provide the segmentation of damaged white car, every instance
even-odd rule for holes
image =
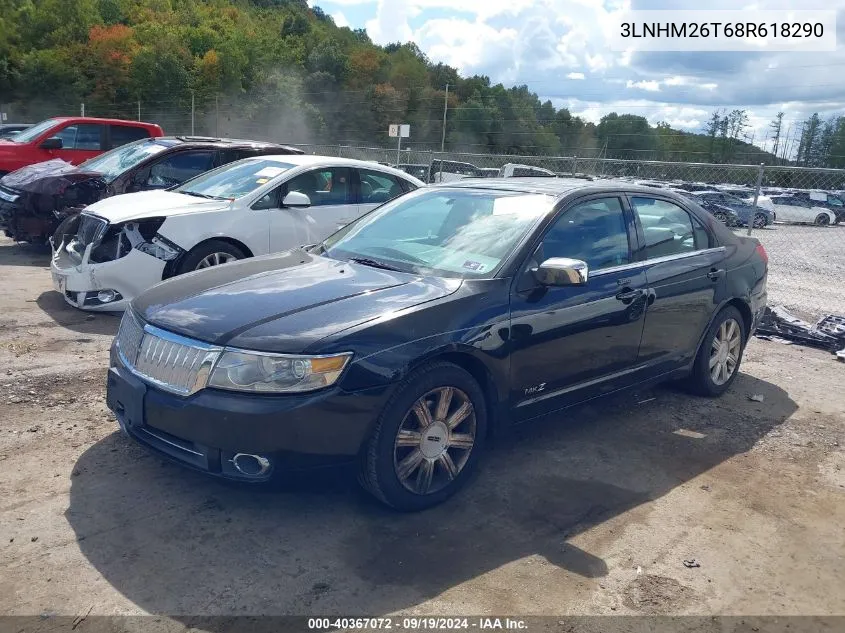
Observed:
[[[402,171],[370,162],[308,155],[281,155],[249,158],[209,171],[173,189],[118,195],[89,205],[83,213],[62,222],[52,239],[53,253],[51,268],[54,286],[70,304],[82,309],[106,311],[121,310],[138,294],[169,277],[243,258],[267,254],[317,242],[384,202],[425,184]]]

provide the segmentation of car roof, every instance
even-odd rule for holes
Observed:
[[[406,180],[411,179],[417,181],[413,176],[399,169],[378,163],[379,162],[326,156],[304,154],[280,155],[274,155],[271,154],[258,157],[262,160],[269,160],[292,165],[305,167],[338,166],[352,167],[364,169],[372,169],[379,171],[396,175]]]
[[[243,147],[272,150],[275,149],[281,149],[302,152],[297,148],[277,143],[241,139],[179,135],[177,136],[166,136],[147,139],[143,139],[156,142],[175,145],[180,144],[185,144],[196,145],[205,147],[212,146],[224,148],[239,147]]]
[[[670,197],[674,196],[682,200],[681,196],[668,189],[658,189],[620,180],[608,179],[585,180],[580,178],[563,177],[553,178],[470,178],[431,185],[430,188],[449,189],[460,189],[469,188],[479,190],[493,190],[528,193],[544,194],[559,198],[575,190],[581,190],[598,193],[623,190],[628,192],[652,195],[663,193]]]
[[[135,127],[139,127],[161,129],[159,125],[154,123],[130,120],[122,119],[87,117],[82,117],[74,116],[72,117],[64,116],[58,117],[50,117],[50,120],[61,121],[65,121],[70,120],[89,123],[114,124],[118,124]]]

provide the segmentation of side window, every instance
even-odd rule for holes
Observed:
[[[141,139],[149,138],[149,132],[144,128],[132,126],[118,125],[110,125],[111,145],[112,149]]]
[[[191,178],[209,170],[212,166],[214,153],[210,151],[188,151],[179,152],[165,158],[152,166],[147,184],[154,187],[168,187],[180,184]]]
[[[845,206],[845,204],[840,198],[830,195],[828,195],[828,203],[832,206],[840,207]]]
[[[62,139],[62,149],[79,150],[93,150],[98,151],[102,149],[101,136],[103,130],[103,126],[99,124],[74,124],[64,128],[52,136],[58,137]]]
[[[627,227],[622,206],[619,198],[613,197],[592,200],[578,204],[568,210],[553,224],[544,237],[538,259],[543,260],[555,257],[562,257],[582,260],[588,264],[591,270],[598,270],[631,262],[631,257]]]
[[[696,221],[696,227],[693,226],[693,219],[688,212],[672,202],[651,198],[635,196],[631,198],[634,209],[640,220],[645,238],[645,256],[649,259],[692,252],[709,246],[709,235],[700,223]]]
[[[403,189],[398,178],[386,173],[363,169],[359,169],[361,195],[360,193],[360,202],[363,204],[383,203],[396,197],[403,193]]]
[[[350,177],[350,170],[346,168],[324,168],[307,172],[295,177],[286,184],[286,193],[297,191],[305,194],[310,198],[312,207],[347,204],[351,202]]]

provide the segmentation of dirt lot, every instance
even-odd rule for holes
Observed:
[[[1,242],[0,260],[0,615],[157,614],[186,618],[192,614],[290,614],[381,615],[400,611],[435,614],[845,614],[845,400],[842,389],[845,366],[825,352],[759,340],[750,342],[738,381],[720,400],[695,399],[671,388],[659,388],[565,414],[498,444],[487,457],[479,477],[462,494],[437,509],[417,515],[397,515],[371,502],[344,472],[297,478],[279,492],[247,490],[207,479],[151,456],[118,433],[103,400],[108,348],[118,319],[68,308],[51,288],[45,252]],[[749,401],[749,394],[762,394],[763,402]],[[684,567],[693,558],[700,567]]]

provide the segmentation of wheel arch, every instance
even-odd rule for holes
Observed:
[[[237,248],[244,252],[247,257],[253,257],[254,255],[250,248],[245,244],[237,239],[226,236],[212,236],[202,240],[184,252],[176,258],[167,262],[162,274],[162,280],[168,279],[176,275],[176,271],[179,270],[181,263],[188,254],[205,244],[214,241],[224,242]]]
[[[488,416],[487,435],[493,437],[498,431],[503,417],[501,409],[501,399],[498,393],[496,382],[491,371],[483,361],[470,351],[459,349],[441,349],[416,360],[407,367],[406,375],[427,364],[440,361],[447,362],[457,366],[469,373],[481,388],[484,395]]]

